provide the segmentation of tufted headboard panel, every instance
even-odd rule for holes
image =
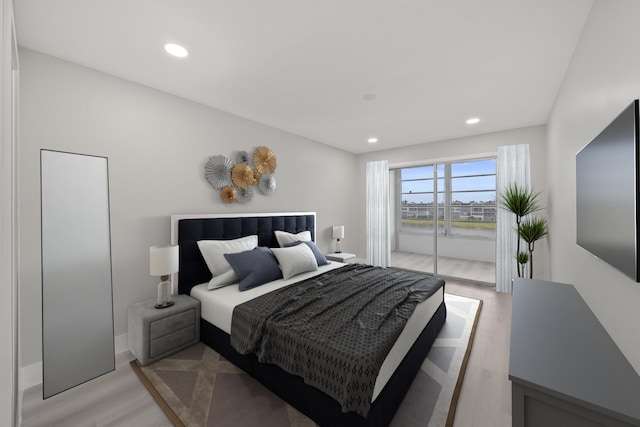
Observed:
[[[279,230],[292,233],[298,233],[304,231],[310,231],[315,242],[315,212],[300,213],[228,215],[172,215],[172,244],[178,244],[180,253],[179,268],[177,275],[178,293],[189,294],[192,287],[201,283],[208,282],[211,278],[211,274],[200,252],[197,244],[197,240],[229,240],[251,235],[258,235],[258,246],[279,247],[273,231]]]

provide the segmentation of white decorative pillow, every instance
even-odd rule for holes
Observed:
[[[297,241],[311,241],[311,231],[305,231],[295,234],[277,230],[274,233],[280,247],[283,248],[286,244],[291,243]]]
[[[303,272],[314,271],[318,269],[316,258],[312,251],[307,245],[299,244],[299,245],[283,248],[273,248],[271,249],[277,260],[282,271],[283,279],[288,279]]]
[[[228,240],[201,240],[197,242],[198,246],[205,261],[212,275],[212,277],[207,289],[211,290],[238,282],[239,279],[225,258],[224,254],[241,252],[255,248],[258,244],[258,239],[257,234],[236,239]]]

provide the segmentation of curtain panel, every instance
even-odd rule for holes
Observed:
[[[517,276],[516,252],[517,248],[517,232],[515,214],[498,206],[496,217],[497,226],[496,235],[496,292],[512,292],[512,279]],[[530,188],[530,153],[528,144],[504,146],[498,146],[496,186],[498,204],[501,199],[501,195],[508,186],[514,183],[521,187]]]
[[[368,162],[366,166],[366,219],[367,241],[367,263],[375,266],[386,267],[390,265],[391,256],[390,253],[390,238],[389,223],[390,219],[389,210],[389,170],[388,161],[384,160],[382,161]]]

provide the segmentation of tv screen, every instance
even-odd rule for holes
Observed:
[[[639,282],[637,245],[638,239],[638,115],[639,102],[635,100],[599,134],[576,155],[577,244],[633,279]]]

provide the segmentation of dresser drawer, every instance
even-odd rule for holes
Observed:
[[[168,335],[185,328],[186,327],[195,325],[196,315],[194,308],[186,311],[161,319],[156,320],[150,323],[150,339],[153,340]]]
[[[181,347],[186,344],[193,342],[196,338],[196,328],[192,323],[190,326],[163,336],[159,338],[150,341],[149,357],[154,358],[168,352]]]

